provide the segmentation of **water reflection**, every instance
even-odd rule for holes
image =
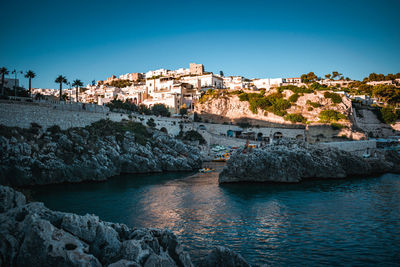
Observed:
[[[173,173],[171,174],[137,175],[125,175],[104,183],[53,186],[34,189],[34,196],[53,209],[79,213],[96,213],[104,220],[126,223],[130,226],[169,228],[177,234],[195,260],[206,254],[210,248],[219,245],[229,246],[239,252],[253,264],[294,265],[301,263],[305,265],[368,265],[373,264],[392,265],[400,261],[400,176],[390,174],[375,178],[342,180],[308,181],[298,184],[238,184],[218,186],[216,173],[199,174]],[[222,165],[215,165],[218,171]]]

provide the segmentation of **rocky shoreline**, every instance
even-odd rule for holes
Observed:
[[[68,182],[72,183],[86,181],[101,181],[122,173],[147,173],[167,171],[191,171],[201,167],[202,161],[200,151],[196,146],[188,145],[179,140],[152,128],[146,127],[139,123],[129,121],[121,122],[114,122],[107,120],[102,120],[83,128],[71,128],[67,130],[62,130],[56,126],[45,129],[35,123],[28,129],[1,126],[0,137],[0,184],[16,186],[38,185]]]
[[[363,158],[335,148],[316,144],[314,145],[301,142],[282,142],[278,144],[268,145],[262,148],[252,149],[241,149],[234,153],[219,176],[219,183],[246,182],[299,182],[304,179],[311,178],[344,178],[354,176],[365,176],[390,172],[395,173],[400,173],[400,155],[393,151],[383,151],[377,154],[377,157]]]
[[[132,266],[195,266],[188,253],[184,250],[174,234],[169,230],[137,228],[130,228],[123,224],[103,222],[97,216],[88,214],[81,216],[75,214],[53,211],[48,209],[40,202],[27,203],[23,194],[5,186],[0,186],[0,266],[107,266],[111,267]],[[202,266],[249,266],[245,260],[238,254],[224,247],[217,247],[197,265]]]

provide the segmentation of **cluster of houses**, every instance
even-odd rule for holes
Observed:
[[[136,104],[143,104],[149,106],[159,103],[164,104],[170,108],[176,114],[182,106],[191,110],[196,99],[200,97],[202,92],[212,89],[253,90],[269,90],[272,88],[284,85],[295,85],[300,86],[305,85],[300,78],[281,78],[247,79],[241,76],[225,76],[205,71],[203,64],[190,63],[189,68],[182,68],[175,70],[160,69],[156,70],[152,70],[145,73],[126,73],[118,77],[114,75],[102,81],[97,81],[96,84],[88,85],[84,88],[79,89],[78,99],[76,99],[76,88],[65,89],[62,93],[66,93],[70,101],[77,101],[85,103],[94,103],[103,105],[115,99],[124,101],[128,100]],[[33,94],[40,94],[45,96],[54,98],[58,97],[59,91],[52,89],[33,89]],[[353,81],[321,80],[320,83],[332,86],[341,85],[343,88]]]
[[[69,101],[77,101],[85,103],[95,103],[103,105],[115,99],[124,101],[129,100],[136,104],[143,104],[149,106],[159,103],[164,104],[170,108],[173,112],[177,113],[181,107],[187,107],[189,110],[193,108],[193,104],[201,95],[201,93],[210,89],[226,89],[239,90],[243,89],[254,90],[258,90],[263,89],[268,90],[272,87],[279,86],[285,84],[301,84],[301,78],[254,79],[250,80],[240,76],[225,76],[205,71],[203,64],[190,63],[189,68],[182,68],[175,70],[160,69],[156,70],[152,70],[145,73],[129,73],[121,75],[118,77],[114,75],[103,81],[99,81],[95,84],[88,85],[84,88],[68,88],[63,90],[63,94],[67,94]],[[32,91],[33,94],[40,94],[44,97],[57,99],[60,90],[35,88]],[[116,87],[116,82],[128,82],[123,88]],[[78,99],[76,99],[76,90],[79,90]]]

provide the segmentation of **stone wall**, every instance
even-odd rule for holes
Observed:
[[[96,112],[69,110],[72,106],[67,105],[60,107],[46,106],[35,103],[8,103],[0,102],[0,124],[13,127],[29,128],[33,122],[38,124],[45,128],[55,125],[59,125],[61,129],[66,129],[72,127],[84,127],[96,121],[103,119],[109,119],[115,121],[120,121],[123,119],[136,121],[145,124],[152,118],[156,124],[156,128],[160,130],[164,128],[171,136],[179,135],[181,119],[141,115],[135,114],[131,117],[126,114],[111,112]],[[186,122],[181,125],[183,125],[183,131],[196,130],[203,134],[209,144],[216,144],[236,146],[246,143],[245,139],[227,137],[228,131],[243,130],[236,125],[222,124],[217,124],[198,122]],[[304,140],[306,134],[304,129],[272,128],[273,127],[246,128],[245,131],[254,131],[257,136],[264,137],[268,137],[272,140],[274,136],[278,134],[284,138],[295,138]]]
[[[377,145],[375,140],[364,140],[360,141],[351,141],[335,142],[321,143],[321,144],[332,147],[335,147],[341,150],[353,153],[354,154],[361,156],[367,152],[367,149],[370,154],[373,154],[377,148]]]
[[[36,123],[45,128],[55,125],[59,125],[61,129],[66,129],[72,127],[83,127],[89,125],[94,122],[99,120],[108,118],[114,121],[121,121],[122,118],[128,119],[127,115],[122,115],[118,113],[106,112],[77,111],[73,111],[74,107],[66,105],[64,106],[57,105],[51,106],[44,106],[37,103],[8,103],[0,102],[0,124],[13,127],[29,128],[32,123]]]

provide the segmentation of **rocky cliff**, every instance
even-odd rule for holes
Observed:
[[[24,195],[8,187],[0,186],[0,266],[107,266],[111,267],[132,266],[193,266],[189,254],[185,252],[174,234],[168,230],[152,229],[142,229],[130,228],[123,224],[104,222],[94,215],[79,216],[75,214],[53,211],[46,208],[42,203],[36,202],[26,203]],[[249,266],[241,256],[223,247],[218,247],[200,262],[200,266]]]
[[[378,155],[374,158],[365,159],[347,152],[334,148],[321,145],[313,145],[300,142],[281,142],[280,144],[270,145],[260,149],[244,150],[239,150],[232,156],[223,170],[220,174],[219,179],[219,183],[238,182],[298,182],[304,179],[311,178],[343,178],[351,176],[376,174],[380,173],[391,172],[400,173],[400,156],[391,150]]]
[[[188,171],[200,168],[202,163],[199,148],[188,145],[159,131],[146,127],[139,123],[129,122],[114,122],[103,120],[84,128],[71,128],[64,131],[55,126],[44,130],[38,125],[33,124],[30,129],[13,128],[1,126],[0,137],[0,184],[20,186],[29,185],[103,180],[121,173],[140,173],[170,171]]]
[[[240,101],[238,95],[226,93],[226,94],[215,95],[210,96],[204,101],[196,104],[195,108],[196,112],[200,114],[202,118],[213,120],[215,122],[226,122],[242,120],[245,118],[259,125],[268,125],[268,123],[287,124],[293,124],[289,121],[285,120],[283,116],[276,115],[271,112],[266,112],[259,108],[256,114],[252,112],[248,101]],[[334,110],[346,116],[349,116],[351,112],[351,101],[345,97],[341,97],[342,101],[339,103],[333,103],[331,99],[325,97],[323,91],[315,91],[315,93],[306,93],[299,96],[286,111],[291,114],[302,114],[307,121],[314,123],[318,122],[320,120],[319,115],[322,110]],[[284,90],[282,93],[285,99],[289,99],[294,93],[289,90]],[[345,125],[350,126],[350,122],[346,121],[341,121]]]

